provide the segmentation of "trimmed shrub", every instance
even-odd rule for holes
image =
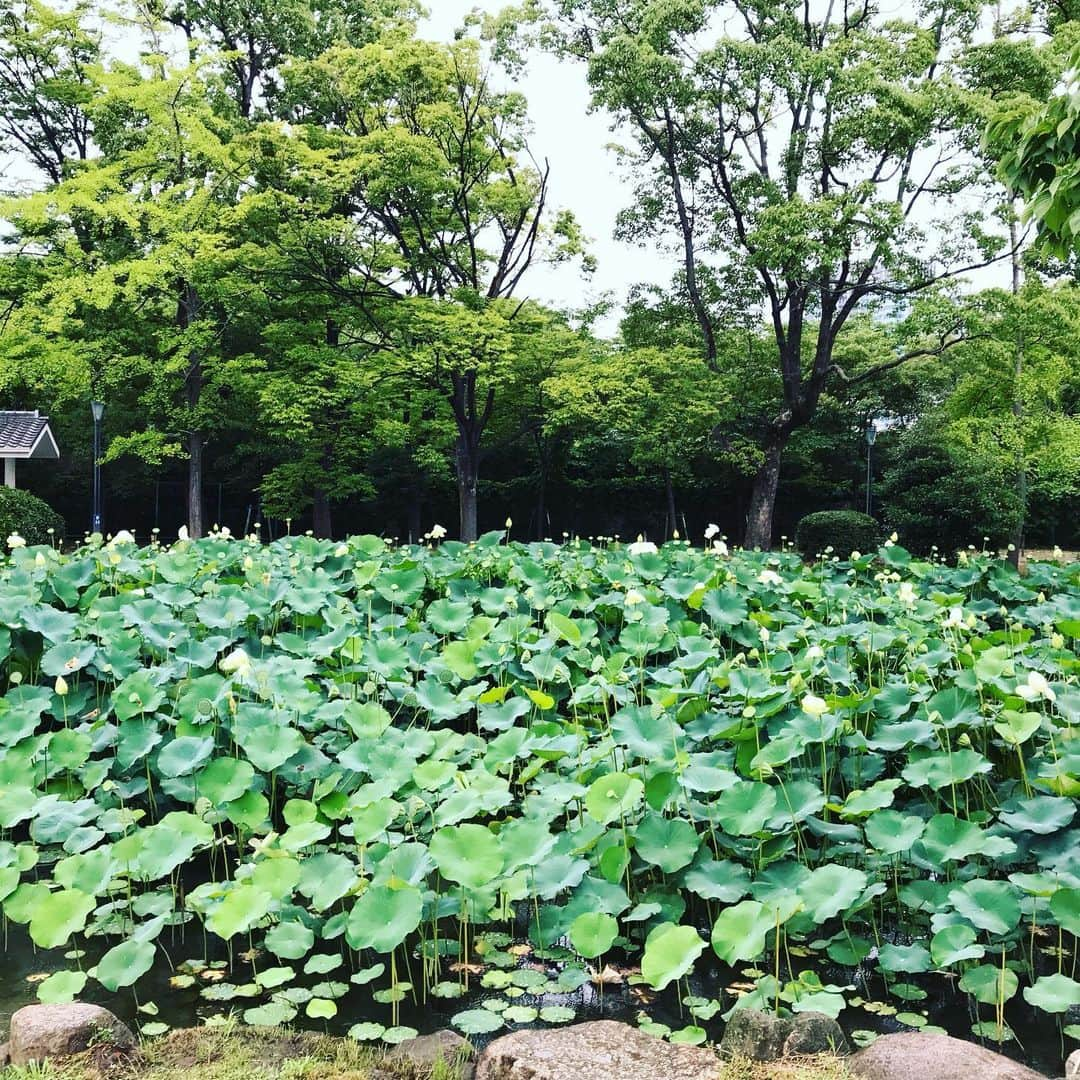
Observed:
[[[866,553],[877,549],[880,539],[880,528],[875,519],[863,513],[850,510],[816,512],[803,517],[797,526],[796,545],[804,556],[812,558],[831,547],[836,554],[845,559],[853,550]]]
[[[65,520],[44,501],[25,490],[5,487],[0,487],[0,547],[4,547],[8,536],[14,533],[22,537],[28,545],[47,544],[62,539],[65,531]],[[47,530],[51,528],[55,531],[51,536]]]

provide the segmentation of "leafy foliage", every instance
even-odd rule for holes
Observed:
[[[250,940],[274,958],[242,987],[228,980],[244,968],[238,956],[201,990],[208,1001],[257,998],[244,1013],[250,1024],[333,1017],[349,993],[396,1005],[411,989],[402,958],[437,997],[461,997],[471,976],[508,996],[455,1015],[466,1033],[568,1018],[560,1007],[537,1010],[514,996],[566,992],[590,977],[580,964],[620,947],[641,956],[642,977],[658,990],[688,976],[707,947],[729,965],[804,948],[847,964],[869,963],[870,937],[883,916],[900,936],[879,950],[883,976],[912,988],[931,965],[955,972],[978,1002],[992,994],[983,959],[1006,954],[1009,995],[1052,1014],[1072,1006],[1076,985],[1054,968],[1070,963],[1080,882],[1074,820],[1080,770],[1071,740],[1080,702],[1071,681],[1080,626],[1080,568],[1037,563],[1026,581],[994,559],[923,562],[893,543],[851,561],[804,563],[795,553],[722,553],[671,542],[660,549],[507,543],[501,531],[469,544],[398,548],[366,535],[338,545],[301,536],[265,545],[215,536],[166,548],[100,543],[63,555],[50,548],[18,548],[0,566],[0,600],[7,614],[0,642],[0,905],[41,949],[93,946],[97,965],[41,984],[45,1000],[79,992],[87,976],[111,991],[135,985],[154,964],[165,927],[194,918],[224,943]],[[764,976],[742,1000],[840,1012],[848,991],[796,973]],[[1034,920],[1069,935],[1057,960],[1027,951]],[[355,1038],[405,1038],[395,1014],[392,1025],[357,1025]],[[224,837],[231,854],[228,870],[213,856]],[[527,925],[528,946],[507,948]]]

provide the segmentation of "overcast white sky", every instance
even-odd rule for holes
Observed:
[[[538,159],[551,161],[551,205],[572,210],[591,240],[590,249],[599,263],[591,278],[584,278],[575,267],[540,267],[523,282],[525,294],[562,308],[577,308],[609,291],[621,305],[630,286],[641,281],[669,282],[675,268],[672,259],[612,239],[616,213],[632,201],[629,186],[615,171],[615,156],[606,146],[614,139],[606,116],[588,113],[589,97],[583,68],[545,56],[535,56],[519,88],[527,97],[536,135],[531,144]],[[507,5],[507,0],[426,0],[431,15],[422,28],[425,36],[448,41],[470,11],[477,8],[494,13]]]

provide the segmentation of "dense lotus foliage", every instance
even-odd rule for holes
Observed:
[[[134,986],[163,957],[176,964],[175,986],[196,984],[199,956],[225,955],[203,996],[241,1009],[251,1023],[363,1015],[363,1002],[459,997],[472,979],[495,995],[454,1018],[470,1034],[574,1015],[543,998],[638,966],[642,983],[683,994],[693,1022],[673,1037],[700,1042],[711,1018],[745,1004],[838,1014],[863,1002],[855,982],[823,982],[805,958],[882,979],[912,1025],[931,981],[950,977],[970,998],[976,1034],[1008,1039],[1010,1009],[1041,1009],[1076,1035],[1076,935],[1080,934],[1080,830],[1074,820],[1080,783],[1079,567],[1037,563],[1023,579],[997,560],[974,553],[955,566],[916,561],[900,547],[805,566],[793,553],[735,553],[674,543],[663,546],[513,545],[499,532],[470,545],[398,548],[366,536],[338,545],[301,536],[266,545],[218,536],[165,549],[113,543],[61,555],[48,548],[21,547],[0,563],[0,893],[5,921],[22,924],[38,948],[67,951],[71,964],[39,985],[44,1001]],[[711,965],[751,971],[741,995],[694,996],[686,977]],[[358,1022],[357,1038],[405,1038],[410,1028]]]

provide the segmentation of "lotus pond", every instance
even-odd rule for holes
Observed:
[[[728,1011],[747,1006],[834,1014],[858,1042],[881,1030],[942,1026],[1055,1068],[1080,1035],[1080,829],[1074,822],[1080,783],[1080,565],[1033,564],[1025,579],[994,558],[974,553],[955,565],[918,561],[894,543],[868,555],[804,565],[794,553],[727,553],[688,546],[512,544],[497,532],[470,546],[398,547],[364,536],[340,545],[297,536],[267,545],[217,536],[168,548],[94,545],[67,555],[25,547],[0,560],[0,891],[8,956],[2,993],[15,998],[29,983],[42,1001],[126,999],[149,1035],[169,1021],[235,1013],[251,1024],[299,1022],[393,1043],[437,1016],[480,1038],[523,1024],[561,1023],[611,1005],[677,1042],[717,1039]]]

